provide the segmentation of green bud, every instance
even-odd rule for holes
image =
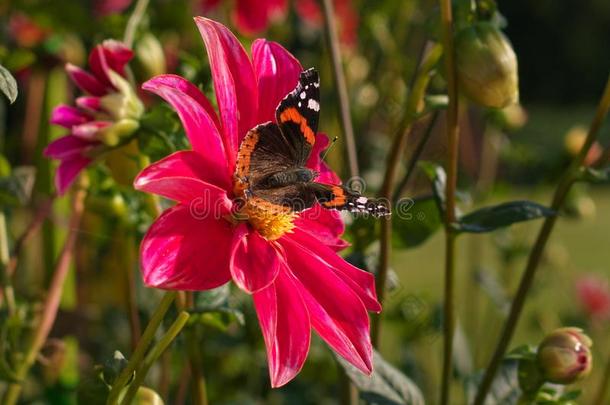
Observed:
[[[146,33],[137,44],[135,51],[138,60],[144,69],[144,70],[148,78],[166,73],[166,61],[164,52],[161,44],[157,38],[150,33]]]
[[[123,138],[128,136],[135,132],[139,127],[139,121],[131,119],[121,119],[109,126],[98,131],[97,135],[98,139],[102,141],[106,145],[110,146],[114,146],[118,145]]]
[[[567,327],[558,329],[546,336],[539,346],[537,356],[537,362],[543,373],[545,379],[551,383],[562,384],[571,384],[585,377],[590,373],[592,366],[592,355],[590,349],[592,345],[592,341],[581,329],[572,327]]]
[[[485,107],[502,108],[519,101],[517,58],[509,41],[499,29],[488,23],[477,23],[459,32],[455,39],[457,76],[460,89],[473,101]]]
[[[137,405],[163,405],[164,403],[161,397],[156,392],[149,388],[145,387],[139,387],[137,393],[133,403]]]
[[[144,107],[134,90],[127,80],[113,71],[110,71],[110,78],[114,86],[118,91],[104,96],[100,98],[101,107],[115,120],[119,120],[125,118],[130,118],[138,121],[144,112]]]

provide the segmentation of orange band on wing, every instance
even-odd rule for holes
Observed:
[[[241,144],[238,153],[236,162],[235,175],[234,174],[235,180],[234,191],[236,195],[241,195],[243,191],[249,188],[249,184],[244,180],[249,176],[250,170],[250,164],[251,156],[260,137],[259,133],[256,128],[249,131]]]
[[[342,206],[346,204],[347,198],[343,189],[339,186],[333,186],[331,189],[333,196],[332,200],[325,202],[322,203],[323,206],[329,208],[338,207]]]
[[[295,123],[300,126],[300,130],[304,135],[307,141],[310,145],[314,145],[315,141],[315,135],[309,126],[305,117],[299,113],[297,109],[292,107],[283,111],[280,115],[280,122],[282,123],[290,121]]]

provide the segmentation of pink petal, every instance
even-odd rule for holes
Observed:
[[[299,249],[309,252],[332,269],[333,272],[355,292],[362,301],[367,309],[374,312],[381,312],[381,306],[377,299],[374,275],[356,267],[346,261],[330,248],[319,243],[317,237],[313,236],[302,229],[298,228],[290,236],[285,238],[298,245]]]
[[[231,272],[233,280],[240,288],[249,293],[257,292],[269,286],[277,277],[280,266],[282,252],[278,251],[279,247],[261,237],[258,233],[249,229],[248,225],[242,223],[236,228],[233,240],[231,256]]]
[[[309,159],[306,166],[318,172],[319,175],[316,181],[329,184],[340,184],[341,180],[335,172],[331,169],[328,166],[321,158],[324,151],[328,148],[329,144],[328,138],[325,134],[319,133],[316,136],[316,140]]]
[[[210,177],[204,162],[199,155],[191,151],[180,151],[150,165],[140,172],[134,181],[134,189],[155,194],[180,202],[189,204],[194,214],[200,217],[205,215],[212,216],[218,219],[229,213],[232,205],[224,189],[201,179]]]
[[[218,117],[214,108],[206,96],[201,91],[199,88],[187,80],[180,76],[172,74],[165,74],[163,75],[159,75],[154,78],[155,83],[162,84],[168,87],[171,87],[184,93],[192,98],[201,105],[213,121],[219,130],[222,128],[218,120]]]
[[[225,154],[225,150],[222,139],[214,122],[204,107],[199,104],[196,99],[174,87],[161,76],[157,76],[143,84],[142,88],[158,95],[166,100],[177,112],[182,122],[193,149],[200,154],[200,158],[207,161],[208,167],[214,167],[217,172],[229,173],[229,168],[227,165],[227,161],[230,157],[234,159],[236,157]]]
[[[73,126],[85,123],[89,121],[92,118],[86,114],[78,109],[74,107],[62,104],[53,110],[50,122],[53,124],[59,125],[69,129]]]
[[[79,155],[73,155],[61,161],[57,170],[55,180],[56,187],[59,195],[63,195],[74,181],[79,173],[89,164],[91,163],[92,159]]]
[[[82,109],[87,110],[92,113],[100,111],[100,98],[93,96],[83,96],[76,98],[75,103],[77,107]]]
[[[64,159],[71,155],[82,154],[87,149],[100,144],[97,142],[93,143],[79,138],[72,135],[68,135],[59,138],[53,141],[47,146],[43,152],[45,156],[56,159]]]
[[[256,83],[252,66],[244,49],[241,44],[225,26],[217,22],[201,17],[196,17],[195,20],[203,39],[208,53],[220,115],[225,135],[231,147],[232,156],[235,155],[239,144],[248,131],[257,124],[258,106],[257,108],[258,95]],[[235,158],[231,158],[229,167],[233,168]]]
[[[261,32],[266,29],[269,23],[269,16],[270,18],[267,2],[262,2],[259,0],[240,0],[237,3],[232,16],[235,24],[241,33],[249,35]]]
[[[310,342],[310,324],[309,315],[293,279],[287,271],[281,270],[274,283],[265,289],[253,294],[254,303],[266,346],[271,384],[274,389],[284,385],[294,378],[301,370],[308,354]]]
[[[222,0],[200,0],[200,2],[199,3],[203,13],[207,13],[213,10],[218,7],[218,6]]]
[[[84,92],[90,94],[94,96],[104,96],[107,92],[107,87],[94,76],[88,72],[72,64],[68,63],[66,66],[66,70],[69,76],[74,83]]]
[[[72,127],[72,134],[75,136],[85,140],[93,141],[97,139],[98,132],[102,129],[112,125],[112,122],[108,121],[90,121],[90,122]]]
[[[259,92],[258,106],[259,112],[257,122],[275,121],[275,111],[280,101],[296,86],[302,67],[298,60],[279,44],[263,39],[257,39],[252,46],[252,51],[253,65],[255,70]]]
[[[195,218],[187,205],[179,204],[167,210],[152,224],[142,241],[140,251],[142,271],[145,284],[151,287],[191,291],[212,289],[226,283],[231,277],[229,270],[230,247],[232,231],[230,223],[223,219],[215,219],[211,217]]]
[[[345,227],[339,211],[326,209],[322,208],[319,204],[315,204],[311,209],[303,211],[299,217],[295,220],[295,225],[302,230],[309,233],[315,238],[335,251],[339,251],[350,245],[339,237],[344,233]]]
[[[309,312],[312,325],[314,329],[336,352],[364,373],[368,374],[372,373],[372,347],[370,339],[370,330],[369,319],[365,306],[353,289],[349,286],[322,260],[314,252],[304,249],[287,238],[283,238],[282,243],[285,249],[289,267],[298,281],[297,285]]]
[[[89,67],[99,81],[108,86],[112,86],[109,74],[109,71],[112,70],[123,76],[125,75],[125,65],[130,61],[133,56],[133,52],[119,41],[113,40],[105,40],[101,45],[97,45],[90,54],[89,59]]]

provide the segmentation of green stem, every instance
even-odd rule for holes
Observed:
[[[606,364],[599,387],[595,396],[595,401],[592,403],[599,404],[603,404],[607,394],[608,387],[610,384],[610,357],[609,357]]]
[[[321,0],[326,26],[326,40],[331,52],[331,60],[333,69],[334,79],[337,90],[339,101],[341,122],[345,140],[347,156],[350,172],[350,176],[354,178],[359,175],[355,138],[350,113],[350,107],[345,76],[342,65],[341,56],[340,44],[338,36],[333,7],[333,0]]]
[[[8,242],[8,234],[7,230],[6,217],[4,212],[0,210],[0,263],[2,274],[1,273],[2,290],[8,311],[10,317],[15,313],[16,307],[13,287],[11,278],[8,272],[8,266],[10,262],[10,258]]]
[[[78,234],[79,226],[84,210],[84,203],[87,193],[86,189],[81,187],[76,190],[72,201],[71,216],[68,229],[69,231],[56,265],[40,319],[32,335],[26,352],[22,361],[17,367],[16,374],[20,382],[16,383],[11,383],[8,387],[3,399],[2,404],[11,405],[17,403],[22,387],[22,382],[25,378],[31,367],[34,363],[50,332],[56,318],[60,302],[64,284],[69,271]]]
[[[167,291],[153,314],[134,351],[126,366],[121,372],[112,387],[107,400],[107,405],[114,405],[118,404],[119,397],[122,390],[127,384],[133,373],[140,365],[144,358],[145,354],[153,339],[155,334],[161,323],[165,315],[175,298],[177,293],[174,291]]]
[[[437,44],[430,47],[425,47],[421,57],[421,62],[414,76],[405,107],[405,114],[399,126],[400,130],[395,135],[389,152],[383,184],[379,196],[389,201],[392,195],[392,189],[394,185],[400,161],[412,128],[413,123],[419,118],[425,94],[434,69],[442,53],[442,48]],[[383,305],[385,297],[385,289],[390,260],[392,229],[391,216],[385,218],[381,221],[379,266],[376,276],[376,288],[378,301]],[[376,316],[373,322],[371,331],[373,346],[378,347],[380,339],[381,316]]]
[[[124,36],[124,43],[127,47],[131,48],[133,44],[138,25],[139,25],[144,15],[149,2],[149,0],[138,0],[134,9],[134,10],[127,23]]]
[[[458,122],[458,98],[454,42],[452,6],[451,0],[440,0],[441,21],[442,29],[442,42],[444,50],[445,72],[449,101],[446,126],[448,147],[448,154],[446,168],[447,177],[446,188],[445,246],[446,246],[443,327],[444,331],[443,364],[441,390],[441,404],[446,405],[450,403],[450,391],[452,370],[453,340],[455,325],[454,285],[455,247],[456,238],[452,226],[456,220],[455,208],[456,208],[455,196],[457,184],[459,131]]]
[[[491,360],[486,370],[474,401],[474,405],[482,405],[492,384],[495,375],[502,361],[515,330],[528,294],[548,240],[554,228],[558,216],[553,216],[545,219],[529,257],[516,294],[511,306],[509,314]],[[561,179],[554,194],[551,206],[554,211],[559,211],[563,205],[567,195],[576,178],[591,147],[596,140],[600,128],[604,122],[610,106],[610,76],[589,130],[587,138],[583,147]]]
[[[120,404],[122,405],[127,405],[131,404],[137,392],[148,372],[157,359],[159,358],[184,327],[190,316],[189,313],[182,311],[168,330],[146,356],[137,371],[134,380],[130,383],[126,393]]]

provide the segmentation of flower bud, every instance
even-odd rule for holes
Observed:
[[[161,397],[156,392],[149,388],[145,387],[139,387],[136,396],[134,399],[134,404],[139,405],[163,405],[164,403]]]
[[[144,107],[134,90],[127,80],[113,71],[110,71],[110,76],[113,86],[119,91],[101,97],[100,102],[100,106],[116,121],[126,118],[137,120],[140,118],[144,111]]]
[[[459,32],[455,37],[457,75],[460,88],[473,101],[485,107],[502,108],[517,102],[519,98],[517,58],[509,41],[499,29],[488,23],[478,23]]]
[[[166,60],[162,46],[158,39],[153,35],[147,32],[138,43],[135,50],[138,61],[141,63],[148,78],[166,73]]]
[[[590,349],[592,345],[592,341],[581,329],[572,327],[567,327],[558,329],[546,336],[538,347],[537,360],[546,380],[552,383],[561,384],[570,384],[585,377],[590,373],[592,366],[592,357]]]

